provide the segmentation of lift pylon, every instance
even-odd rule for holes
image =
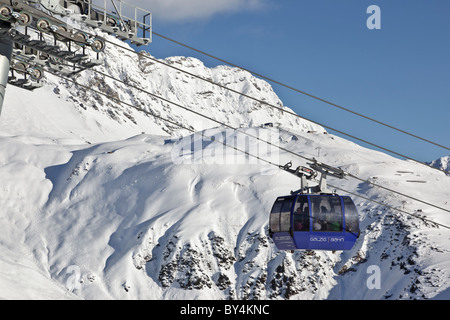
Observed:
[[[11,84],[30,90],[40,87],[39,83],[45,69],[68,76],[103,63],[100,54],[105,50],[106,41],[100,37],[70,27],[57,16],[74,18],[94,28],[115,36],[123,41],[129,41],[137,46],[150,44],[151,40],[152,29],[150,12],[120,0],[0,0],[0,114],[2,107],[7,83]],[[16,76],[23,74],[23,78]]]
[[[6,90],[6,86],[8,82],[8,76],[11,63],[12,51],[12,41],[4,39],[0,39],[0,116],[2,109]]]

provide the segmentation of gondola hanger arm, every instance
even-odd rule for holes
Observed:
[[[279,168],[283,170],[296,176],[301,179],[301,188],[296,191],[291,191],[291,194],[299,193],[318,194],[334,194],[336,193],[328,189],[327,184],[327,176],[332,176],[340,179],[344,179],[348,174],[348,173],[341,169],[320,162],[313,158],[310,163],[307,163],[310,168],[299,166],[295,169],[291,169],[292,167],[292,161],[289,162],[283,166],[280,165]],[[320,179],[317,186],[310,187],[308,184],[308,180],[318,181],[315,179],[318,175],[320,172]]]

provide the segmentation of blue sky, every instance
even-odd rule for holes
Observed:
[[[450,2],[441,0],[307,0],[147,0],[137,4],[153,12],[153,25],[154,31],[294,87],[450,148]],[[430,161],[450,154],[449,150],[437,147],[360,118],[272,83],[283,103],[300,115],[395,151],[420,161]],[[177,55],[198,57],[210,68],[220,63],[156,36],[147,50],[154,56],[160,58]],[[365,12],[370,5],[378,5],[381,11],[381,30],[368,30],[366,22],[371,15]]]

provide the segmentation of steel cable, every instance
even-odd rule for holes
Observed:
[[[118,98],[113,97],[100,91],[96,90],[89,86],[80,83],[72,79],[62,76],[48,70],[47,72],[64,80],[72,83],[83,88],[104,96],[117,102],[130,107],[154,117],[189,131],[195,133],[195,130],[168,119],[155,114],[144,109],[137,107]],[[450,227],[422,217],[418,217],[417,214],[411,213],[377,201],[363,196],[328,184],[332,187],[343,192],[356,196],[383,206],[420,219],[424,221],[450,229]],[[254,155],[245,150],[241,150],[233,146],[231,146],[221,141],[217,141],[228,147],[232,148],[235,150],[279,168],[279,164],[274,163],[270,161]],[[303,158],[307,160],[312,160],[284,148],[279,149]],[[217,120],[207,117],[210,120],[220,123],[220,124],[233,129],[239,130]],[[190,110],[176,103],[161,97],[165,101],[188,110]],[[413,197],[406,196],[409,198],[420,202],[427,203]],[[450,210],[438,207],[437,208],[447,211]],[[197,113],[199,115],[206,118],[203,114]],[[156,95],[152,94],[152,96],[157,97]],[[210,136],[206,136],[207,138],[211,138]],[[201,134],[205,137],[204,133]]]

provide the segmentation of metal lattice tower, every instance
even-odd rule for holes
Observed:
[[[123,41],[129,41],[136,46],[147,45],[152,42],[152,16],[150,12],[120,0],[0,0],[0,114],[2,108],[7,83],[29,90],[33,90],[41,86],[40,81],[44,75],[45,69],[68,76],[96,66],[102,64],[103,60],[102,54],[106,46],[106,41],[102,38],[68,26],[63,20],[68,17],[78,20],[83,24],[115,36]]]

